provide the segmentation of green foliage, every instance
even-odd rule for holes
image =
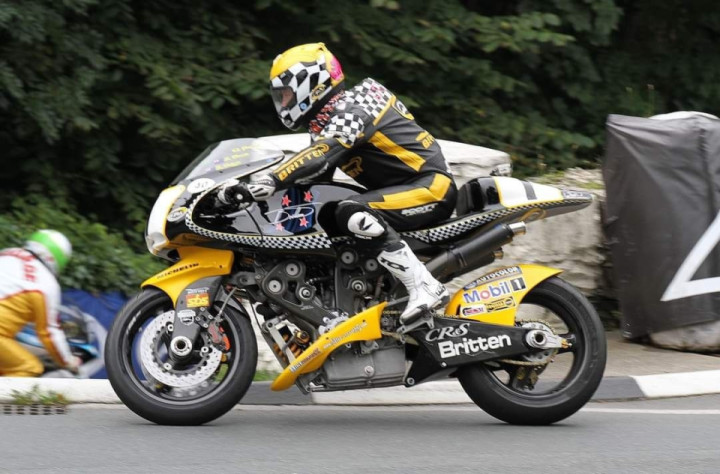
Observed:
[[[575,166],[596,167],[603,148],[605,115],[615,113],[643,116],[683,109],[720,112],[720,64],[714,53],[720,29],[720,10],[709,0],[517,0],[482,2],[475,0],[337,0],[331,5],[321,1],[259,0],[252,2],[165,0],[100,2],[96,0],[29,0],[22,2],[0,0],[0,135],[3,151],[0,169],[0,209],[7,208],[15,197],[30,194],[58,196],[74,205],[80,215],[97,215],[97,220],[129,237],[138,251],[142,245],[139,237],[154,199],[178,171],[211,142],[226,138],[284,133],[267,95],[267,76],[272,59],[289,46],[323,40],[343,63],[350,85],[370,75],[400,95],[423,126],[438,137],[501,149],[511,154],[517,175],[531,176]]]
[[[37,385],[33,385],[32,390],[22,391],[13,389],[11,392],[12,403],[18,405],[59,405],[64,406],[69,404],[69,401],[65,395],[51,390],[44,391]]]
[[[276,379],[278,375],[278,373],[274,371],[264,370],[257,370],[254,376],[253,381],[272,381]]]
[[[80,288],[89,291],[121,291],[127,295],[137,292],[141,282],[164,268],[163,264],[146,253],[140,254],[135,253],[122,235],[108,230],[105,226],[90,219],[81,216],[61,199],[53,200],[32,195],[22,199],[16,199],[11,205],[10,212],[0,214],[0,247],[21,246],[27,235],[40,228],[51,228],[61,231],[70,239],[74,249],[73,257],[60,277],[62,287]]]

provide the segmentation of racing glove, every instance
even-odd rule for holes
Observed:
[[[220,202],[224,204],[236,204],[246,201],[263,201],[268,199],[274,193],[276,186],[274,178],[269,174],[254,177],[249,184],[240,183],[236,178],[228,181],[220,187],[217,197]]]
[[[250,182],[247,186],[247,188],[253,199],[257,201],[263,201],[269,199],[276,190],[276,182],[274,178],[271,174],[264,174],[252,178]]]
[[[76,356],[73,356],[71,360],[64,368],[70,372],[74,375],[79,375],[79,370],[83,363],[83,361],[80,357]]]

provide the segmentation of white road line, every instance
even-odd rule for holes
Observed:
[[[614,408],[582,408],[581,412],[598,413],[607,413],[630,414],[647,414],[670,415],[720,415],[720,410],[714,409],[636,409]]]
[[[268,411],[272,412],[285,411],[334,411],[338,412],[357,411],[381,411],[404,412],[426,412],[430,411],[443,412],[479,412],[480,409],[472,405],[465,406],[437,405],[397,406],[364,406],[320,405],[238,405],[232,410],[239,411]],[[588,413],[637,414],[670,415],[698,415],[702,416],[715,415],[720,415],[720,409],[660,409],[608,408],[584,407],[579,412]],[[128,410],[123,404],[80,404],[71,406],[71,410],[80,409],[93,409]]]

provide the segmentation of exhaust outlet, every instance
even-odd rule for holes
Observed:
[[[499,248],[508,243],[517,235],[523,235],[526,231],[526,225],[522,222],[508,224],[500,224],[491,229],[472,236],[455,244],[454,246],[435,257],[426,263],[426,267],[436,279],[442,282],[446,282],[458,275],[492,263],[496,257],[495,253]]]

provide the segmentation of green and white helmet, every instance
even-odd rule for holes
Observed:
[[[30,235],[25,243],[24,247],[41,259],[44,264],[56,275],[64,268],[70,259],[72,254],[72,247],[70,241],[60,232],[53,230],[44,229],[37,231]]]

